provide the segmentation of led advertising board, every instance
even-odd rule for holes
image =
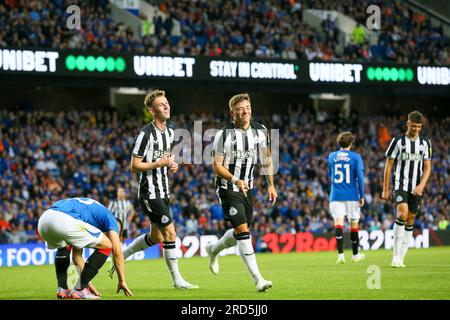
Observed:
[[[0,73],[1,77],[19,75],[35,75],[69,77],[101,78],[146,80],[151,79],[175,79],[199,81],[227,81],[253,83],[294,84],[344,84],[361,85],[427,87],[435,86],[441,87],[450,85],[450,66],[430,66],[402,65],[386,63],[350,63],[307,61],[287,60],[265,60],[233,58],[222,59],[204,56],[188,57],[112,53],[62,50],[38,50],[10,49],[2,48],[0,52]]]

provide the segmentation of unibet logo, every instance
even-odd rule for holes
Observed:
[[[446,67],[418,67],[417,70],[418,78],[418,82],[422,85],[450,85],[450,68]]]
[[[92,56],[88,56],[86,57],[81,55],[79,56],[70,55],[66,57],[65,64],[67,69],[71,71],[77,70],[78,71],[87,71],[91,72],[95,71],[100,72],[115,72],[123,72],[126,68],[126,64],[124,59],[120,57],[115,58],[113,57],[106,57],[100,56],[96,57]]]
[[[133,56],[133,66],[135,74],[139,76],[143,76],[174,77],[182,77],[193,78],[193,67],[195,63],[195,59],[188,57],[173,57],[151,56]]]
[[[43,51],[21,50],[10,50],[4,49],[0,51],[0,70],[8,71],[49,72],[56,72],[56,62],[59,57],[59,53],[52,51]]]
[[[386,67],[368,67],[366,73],[368,81],[391,81],[395,82],[397,81],[402,82],[406,81],[411,82],[414,78],[414,71],[410,68],[398,68],[394,67],[390,68]]]
[[[319,81],[328,82],[336,82],[359,83],[361,80],[361,72],[363,68],[362,64],[351,64],[347,63],[343,64],[339,63],[309,63],[309,71],[310,79],[315,82]]]

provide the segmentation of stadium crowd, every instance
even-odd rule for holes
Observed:
[[[85,196],[95,198],[106,205],[115,198],[117,186],[122,186],[127,190],[129,199],[135,204],[138,213],[130,225],[129,236],[134,237],[150,229],[149,219],[144,216],[136,198],[138,178],[129,171],[130,152],[135,138],[143,124],[141,118],[130,114],[120,116],[115,112],[74,111],[55,113],[39,111],[16,111],[0,110],[0,243],[17,243],[41,241],[36,230],[38,218],[53,201],[67,197]],[[330,115],[297,105],[289,107],[288,112],[262,115],[258,120],[272,128],[280,130],[279,157],[279,169],[274,180],[280,197],[273,208],[267,203],[264,177],[256,177],[253,237],[269,232],[278,233],[308,231],[315,233],[333,232],[332,221],[328,208],[329,181],[327,163],[328,154],[338,148],[334,139],[339,131],[350,129],[358,136],[354,149],[362,154],[365,166],[366,203],[362,210],[360,227],[365,230],[390,229],[395,219],[393,206],[380,198],[385,160],[384,153],[391,138],[404,131],[404,114],[387,116],[381,115],[362,117],[355,113]],[[221,235],[226,227],[222,219],[223,213],[215,194],[211,165],[183,164],[175,175],[172,184],[171,210],[180,236],[211,234]],[[416,221],[416,228],[447,229],[450,209],[450,167],[449,140],[450,117],[430,119],[424,126],[423,135],[430,137],[433,145],[432,173],[425,191],[423,211]],[[205,112],[173,115],[172,121],[175,128],[184,128],[193,133],[194,121],[202,120],[203,130],[220,127],[225,115]]]
[[[121,22],[117,23],[112,20],[108,0],[84,1],[78,4],[81,8],[81,30],[69,30],[65,24],[69,15],[65,9],[78,1],[60,0],[26,1],[16,0],[0,0],[0,47],[42,47],[58,49],[109,50],[124,52],[143,52],[154,54],[194,55],[296,59],[332,61],[367,61],[382,60],[403,63],[438,64],[450,64],[449,37],[444,34],[442,26],[432,26],[427,17],[406,7],[401,1],[393,0],[361,1],[347,0],[330,1],[314,0],[254,1],[250,0],[228,1],[221,0],[201,1],[147,0],[167,17],[155,16],[151,22],[142,15],[143,27],[139,35]],[[317,30],[302,20],[302,16],[305,9],[336,10],[354,18],[359,23],[346,46],[339,43],[337,22],[329,17],[323,21],[321,30]],[[366,9],[369,4],[378,4],[383,10],[383,26],[378,33],[377,45],[370,46],[364,30],[361,26],[366,20]],[[175,20],[179,22],[180,33],[174,32]]]

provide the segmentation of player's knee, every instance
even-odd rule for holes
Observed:
[[[245,232],[247,232],[248,234],[249,230],[248,226],[245,222],[245,224],[242,224],[234,228],[235,232],[235,234],[239,234]]]
[[[109,238],[105,236],[104,236],[100,242],[96,247],[96,248],[101,250],[106,249],[107,251],[107,249],[111,250],[112,248],[112,244]]]
[[[413,225],[415,220],[415,215],[408,215],[408,218],[406,220],[406,224],[409,225]]]
[[[397,206],[397,217],[403,220],[406,220],[408,216],[408,206],[406,204],[402,204]]]
[[[167,241],[172,242],[176,240],[176,232],[174,228],[164,228],[166,229],[162,230],[162,239],[158,242]]]
[[[398,218],[401,220],[405,221],[409,218],[408,217],[407,211],[398,211],[397,215],[397,219]]]
[[[358,229],[359,227],[359,219],[355,219],[353,220],[354,219],[350,220],[350,228],[354,229]]]
[[[160,234],[154,234],[150,235],[150,241],[155,244],[163,242],[164,240],[163,236]]]
[[[335,227],[338,226],[343,226],[344,224],[344,220],[342,219],[335,219],[334,221]]]
[[[107,248],[103,249],[97,249],[97,250],[99,253],[103,254],[108,257],[111,254],[112,248]]]

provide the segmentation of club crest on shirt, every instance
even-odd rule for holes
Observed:
[[[161,218],[161,222],[164,224],[168,222],[169,220],[169,218],[165,215],[164,214]]]
[[[232,216],[236,215],[238,211],[237,210],[236,208],[232,207],[231,207],[229,211],[229,214]]]
[[[399,202],[403,200],[402,196],[398,195],[400,196],[397,196],[396,201]]]

